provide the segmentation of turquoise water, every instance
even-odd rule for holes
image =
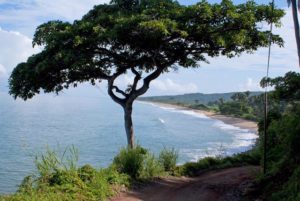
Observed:
[[[124,131],[122,109],[108,98],[71,97],[62,95],[57,97],[51,96],[40,96],[28,102],[16,101],[4,94],[0,94],[0,193],[14,192],[24,176],[31,174],[34,170],[34,155],[39,152],[45,150],[47,145],[51,147],[74,145],[79,149],[80,156],[79,163],[84,164],[88,163],[98,167],[105,167],[112,162],[113,158],[121,147],[126,146],[126,137]],[[136,102],[134,106],[133,122],[135,126],[136,138],[139,144],[157,153],[164,147],[175,147],[179,152],[180,158],[179,163],[194,161],[209,155],[230,154],[247,150],[253,145],[256,135],[246,130],[237,128],[192,112],[160,107],[152,104]]]

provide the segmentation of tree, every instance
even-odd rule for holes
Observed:
[[[244,111],[247,107],[248,102],[248,98],[250,94],[250,92],[246,92],[248,91],[244,92],[238,92],[232,95],[231,98],[231,99],[237,103],[236,105],[239,105],[240,109],[241,112],[245,112]]]
[[[300,6],[299,2],[296,1],[298,0],[287,0],[288,6],[292,5],[293,20],[294,22],[295,35],[297,47],[298,59],[299,65],[300,67],[300,32],[298,16],[297,9],[297,6],[300,11]],[[298,3],[298,7],[297,5]]]
[[[143,0],[139,3],[135,0],[115,0],[108,4],[97,5],[81,19],[71,23],[59,21],[51,21],[41,25],[36,30],[33,41],[33,45],[40,45],[44,47],[43,51],[28,58],[27,62],[21,63],[13,70],[9,81],[10,93],[15,98],[19,97],[25,100],[29,99],[42,91],[46,93],[58,92],[86,81],[94,83],[106,80],[108,84],[107,90],[110,97],[124,109],[125,128],[129,147],[134,147],[134,135],[132,119],[132,109],[134,100],[148,91],[151,81],[179,66],[183,68],[198,68],[198,62],[207,62],[207,57],[216,57],[222,55],[230,58],[239,55],[243,52],[251,53],[259,48],[268,46],[269,32],[261,29],[258,23],[266,21],[278,23],[284,12],[278,9],[273,12],[270,6],[258,5],[253,1],[249,1],[245,4],[235,5],[229,0],[224,0],[219,4],[209,4],[206,0],[190,6],[184,6],[173,0]],[[134,76],[131,85],[123,90],[114,83],[119,76],[129,72]],[[282,39],[277,35],[272,35],[272,43],[283,45]]]
[[[242,102],[246,102],[248,97],[246,93],[247,92],[243,93],[245,92],[236,92],[238,93],[234,93],[231,97],[231,98],[233,101]]]
[[[294,102],[299,102],[300,98],[300,73],[294,72],[289,72],[284,75],[286,76],[281,76],[274,78],[266,78],[266,77],[261,80],[261,86],[264,87],[268,86],[272,86],[276,89],[275,90],[271,92],[270,96],[275,100],[279,101]]]

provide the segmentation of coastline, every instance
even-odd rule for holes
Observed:
[[[140,102],[150,103],[159,106],[169,108],[174,108],[178,110],[187,110],[192,111],[196,113],[204,115],[212,119],[218,120],[223,122],[223,123],[231,125],[242,129],[246,129],[256,134],[258,134],[258,127],[257,122],[240,118],[229,116],[218,114],[212,111],[199,110],[193,109],[186,107],[173,104],[162,103],[158,102],[148,101],[142,101]]]

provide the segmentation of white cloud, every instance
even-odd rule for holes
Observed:
[[[191,82],[186,84],[180,83],[178,83],[174,81],[169,78],[167,78],[163,80],[155,80],[151,83],[151,87],[153,87],[153,89],[159,90],[164,93],[167,94],[173,94],[190,93],[194,93],[198,92],[198,88],[196,84],[192,83]]]
[[[26,36],[18,32],[8,31],[2,30],[0,27],[0,45],[1,43],[0,52],[0,71],[3,73],[9,73],[18,63],[26,61],[28,57],[35,53],[36,53],[41,50],[38,48],[32,48],[32,40]]]
[[[248,78],[246,82],[246,83],[239,85],[239,91],[260,91],[264,90],[260,87],[260,85],[259,81],[252,80],[254,79],[252,78]]]
[[[2,64],[0,64],[0,78],[2,75],[6,75],[7,74],[6,70]]]

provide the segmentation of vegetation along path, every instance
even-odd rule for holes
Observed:
[[[145,187],[140,189],[121,194],[117,197],[110,201],[141,201],[139,200],[148,201],[220,201],[226,200],[235,201],[241,200],[241,197],[247,187],[254,179],[256,174],[260,171],[259,167],[251,166],[245,166],[243,167],[238,167],[211,171],[204,173],[197,177],[192,178],[182,177],[180,178],[176,177],[172,177],[161,179],[154,181]]]

